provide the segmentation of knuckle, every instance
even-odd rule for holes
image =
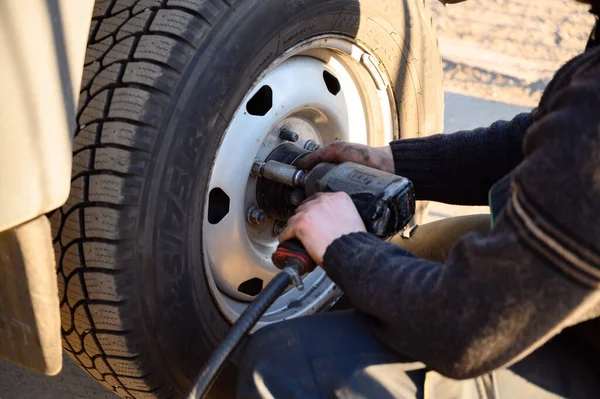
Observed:
[[[328,193],[330,194],[326,197],[330,200],[334,200],[338,198],[340,193],[341,192],[331,192],[333,193]]]
[[[306,225],[308,222],[308,215],[305,213],[300,214],[302,215],[298,215],[298,217],[294,224],[298,227],[300,227]]]
[[[341,152],[342,152],[345,147],[346,147],[347,143],[343,141],[337,141],[329,145],[329,148],[331,152],[331,155],[337,155]]]
[[[309,227],[307,223],[303,222],[304,223],[298,223],[294,231],[295,232],[295,236],[300,237],[301,237],[305,236],[307,231],[309,231]]]
[[[301,240],[305,237],[306,237],[306,234],[304,229],[298,228],[295,233],[295,237]]]
[[[287,224],[287,228],[292,229],[294,229],[302,219],[302,213],[301,213],[293,216],[289,219]]]
[[[323,205],[327,203],[327,197],[323,196],[320,197],[314,201],[314,205],[316,209],[318,209],[322,208]]]
[[[332,195],[334,193],[328,193],[328,194],[321,197],[320,199],[320,203],[324,205],[333,203],[332,202],[332,201],[335,197],[336,196]]]
[[[334,193],[334,196],[336,200],[344,200],[350,198],[347,193],[341,191],[339,192]]]

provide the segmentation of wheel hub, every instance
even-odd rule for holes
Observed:
[[[272,264],[270,258],[278,243],[277,237],[295,207],[302,199],[302,194],[288,187],[252,176],[250,172],[254,161],[277,160],[291,165],[308,150],[339,140],[375,145],[384,144],[372,141],[375,136],[386,142],[391,140],[394,123],[391,91],[377,79],[373,79],[373,64],[365,65],[367,53],[350,39],[331,35],[308,40],[291,49],[269,67],[246,97],[231,122],[216,157],[207,194],[203,238],[206,272],[213,297],[224,315],[232,322],[278,271]],[[301,292],[292,288],[278,299],[261,320],[259,326],[291,317],[314,313],[334,303],[341,293],[320,268],[304,277],[305,290]]]
[[[277,225],[282,226],[293,214],[296,207],[303,199],[304,195],[302,191],[262,178],[258,178],[256,184],[256,198],[258,206],[267,215],[275,219]],[[265,161],[273,160],[292,165],[305,154],[308,153],[304,149],[292,143],[284,143],[273,150],[265,159]]]

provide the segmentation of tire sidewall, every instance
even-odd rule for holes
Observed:
[[[438,94],[441,89],[441,70],[437,53],[426,46],[434,46],[432,32],[424,24],[421,7],[408,0],[391,2],[338,0],[263,0],[236,2],[236,8],[211,30],[210,35],[191,61],[167,110],[153,149],[154,163],[147,169],[141,199],[141,210],[137,223],[126,227],[134,229],[137,238],[134,255],[140,266],[136,271],[136,291],[140,299],[141,326],[152,345],[151,358],[177,388],[186,389],[212,350],[225,335],[230,326],[218,309],[208,287],[202,250],[202,226],[205,198],[213,162],[229,122],[247,93],[266,68],[287,49],[312,36],[333,32],[354,37],[380,59],[393,85],[398,111],[399,130],[407,137],[435,133],[431,129],[442,122],[425,124],[424,115],[436,115],[441,122]],[[436,81],[422,85],[428,68],[440,71]],[[409,37],[414,29],[422,38]]]

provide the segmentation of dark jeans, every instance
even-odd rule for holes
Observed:
[[[559,336],[508,369],[500,370],[482,378],[462,381],[451,380],[428,370],[422,365],[393,352],[380,344],[372,333],[368,318],[356,311],[340,311],[285,321],[262,329],[250,339],[240,371],[238,386],[238,398],[290,398],[406,398],[465,399],[488,398],[516,399],[521,398],[600,398],[600,369],[597,361],[576,344]]]
[[[246,399],[259,398],[410,398],[443,399],[512,398],[600,398],[600,362],[594,353],[581,346],[575,341],[559,336],[511,367],[479,378],[462,381],[451,380],[429,370],[423,365],[390,350],[378,341],[372,331],[370,319],[357,310],[332,312],[285,321],[262,329],[249,340],[240,370],[238,385],[238,397]],[[441,259],[447,254],[448,246],[454,242],[449,233],[443,233],[447,228],[459,235],[474,230],[483,231],[490,218],[457,218],[457,223],[446,221],[437,223],[434,234],[429,234],[429,225],[421,226],[420,233],[410,245],[404,245],[420,256]]]

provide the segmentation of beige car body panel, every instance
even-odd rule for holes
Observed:
[[[72,154],[72,135],[75,130],[78,97],[94,0],[0,0],[0,241],[0,326],[0,356],[36,370],[51,374],[57,373],[61,366],[60,327],[57,284],[54,277],[55,267],[50,230],[44,214],[63,205],[68,196],[70,187]]]
[[[75,129],[75,116],[93,4],[93,0],[1,0],[0,8],[0,129],[0,232],[9,229],[59,207],[66,201],[70,186],[72,133]]]

